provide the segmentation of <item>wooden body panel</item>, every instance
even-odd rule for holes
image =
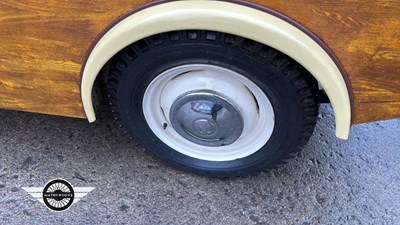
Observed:
[[[299,22],[318,36],[331,48],[344,67],[350,80],[354,99],[353,124],[400,117],[400,1],[379,0],[353,1],[344,0],[332,1],[307,0],[303,1],[266,1],[258,0],[253,2],[273,8]]]
[[[2,0],[0,5],[0,108],[11,109],[84,118],[80,94],[80,73],[91,45],[108,25],[129,11],[149,1],[116,0],[112,1],[101,0],[91,1],[76,0],[70,1],[20,1]],[[334,52],[344,67],[351,82],[354,104],[353,123],[359,123],[400,117],[400,19],[398,15],[400,8],[400,2],[384,0],[352,1],[323,1],[313,0],[291,1],[278,0],[274,1],[254,0],[253,2],[273,9],[292,18],[320,37]]]
[[[2,0],[0,6],[0,108],[74,117],[85,118],[80,95],[80,77],[81,69],[91,45],[99,34],[113,21],[124,13],[145,3],[147,1],[113,1],[99,0],[95,1],[77,0],[72,1]]]

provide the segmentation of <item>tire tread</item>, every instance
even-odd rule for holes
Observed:
[[[194,41],[213,42],[217,41],[221,44],[231,48],[236,48],[253,58],[273,66],[283,78],[288,80],[295,89],[300,97],[303,109],[305,121],[303,125],[303,131],[297,146],[290,151],[285,153],[280,159],[264,169],[276,168],[280,165],[285,164],[287,160],[297,155],[308,142],[314,130],[317,120],[319,106],[318,93],[318,85],[314,78],[300,65],[289,57],[278,51],[270,47],[251,40],[230,34],[208,31],[189,30],[187,31],[177,31],[159,34],[143,39],[129,46],[125,49],[115,56],[111,64],[111,71],[108,78],[108,94],[109,104],[115,120],[117,124],[122,130],[124,134],[129,134],[121,122],[117,107],[118,103],[118,91],[119,79],[130,62],[134,60],[139,55],[153,48],[184,39],[187,41]],[[226,177],[208,173],[203,175],[217,177]]]

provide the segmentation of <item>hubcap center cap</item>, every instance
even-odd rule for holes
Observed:
[[[192,142],[204,146],[222,146],[231,144],[239,138],[243,130],[244,123],[240,109],[230,100],[217,93],[206,90],[202,91],[185,93],[176,99],[171,108],[169,117],[173,127],[179,135]]]
[[[212,121],[205,119],[199,119],[195,121],[193,125],[194,129],[197,133],[198,134],[202,136],[210,136],[216,133],[217,131],[217,125]]]

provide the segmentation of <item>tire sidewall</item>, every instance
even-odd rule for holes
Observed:
[[[296,146],[303,132],[302,128],[305,115],[302,110],[301,99],[296,90],[290,82],[277,67],[268,62],[265,62],[234,47],[222,46],[218,43],[188,42],[172,43],[159,47],[155,47],[137,56],[125,69],[120,79],[117,95],[118,103],[117,108],[121,115],[120,120],[129,134],[133,137],[152,154],[171,164],[192,172],[209,175],[213,173],[223,176],[231,176],[236,174],[252,172],[273,164],[289,151]],[[188,64],[209,64],[227,68],[245,76],[257,85],[268,97],[273,107],[275,116],[275,124],[273,132],[267,143],[260,149],[251,155],[237,160],[219,162],[202,160],[190,157],[172,149],[161,141],[152,131],[145,119],[143,111],[143,99],[145,91],[154,78],[163,72],[174,67]]]

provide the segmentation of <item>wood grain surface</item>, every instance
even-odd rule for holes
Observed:
[[[63,0],[46,0],[1,0],[0,6],[0,108],[67,116],[85,118],[80,95],[80,71],[88,50],[97,36],[110,23],[126,12],[144,3],[146,1],[116,1],[98,0],[94,1],[78,0],[67,1]]]
[[[326,1],[313,0],[291,1],[263,1],[259,0],[254,2],[274,9],[294,19],[319,36],[334,52],[344,67],[352,85],[354,98],[354,106],[353,123],[361,123],[400,117],[400,1],[390,0],[348,0]]]
[[[0,108],[85,118],[80,97],[80,71],[91,44],[108,25],[129,11],[149,1],[133,0],[95,0],[91,1],[81,0],[39,0],[1,0],[0,6]],[[318,36],[332,49],[343,65],[350,79],[354,97],[354,123],[360,123],[400,117],[400,1],[390,0],[341,0],[335,1],[301,0],[296,1],[278,0],[273,1],[253,0],[252,2],[274,9],[296,20]]]

